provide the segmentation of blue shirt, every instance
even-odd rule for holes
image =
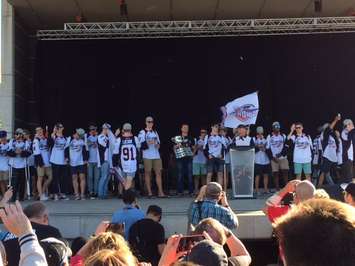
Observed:
[[[235,229],[238,225],[238,218],[234,215],[233,211],[228,208],[224,207],[220,205],[215,201],[211,200],[205,200],[201,203],[194,202],[192,207],[191,214],[191,221],[192,225],[197,225],[202,219],[209,218],[213,218],[217,220],[226,227],[230,229]]]
[[[131,205],[126,205],[123,209],[116,211],[113,215],[112,219],[112,223],[124,223],[125,225],[125,239],[128,239],[129,235],[129,231],[131,226],[138,221],[146,217],[142,210],[136,208]]]

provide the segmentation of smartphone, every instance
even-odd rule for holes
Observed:
[[[191,236],[184,236],[180,239],[179,244],[177,250],[177,252],[183,252],[191,250],[191,249],[195,244],[196,243],[201,241],[205,239],[205,236],[203,235],[193,235]]]
[[[125,232],[125,224],[123,223],[110,223],[106,230],[106,232],[111,232],[122,235],[123,236]]]

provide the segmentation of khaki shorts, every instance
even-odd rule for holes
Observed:
[[[152,168],[155,172],[156,173],[160,172],[162,169],[162,160],[160,159],[143,159],[144,163],[144,168],[147,172],[152,170]]]
[[[289,170],[289,163],[287,158],[282,158],[284,159],[277,159],[277,162],[276,162],[273,160],[271,160],[271,164],[272,172],[279,172],[281,170]]]
[[[5,181],[9,180],[9,172],[7,171],[0,171],[0,181]]]
[[[52,168],[50,167],[37,167],[37,175],[40,177],[48,176],[46,177],[51,180],[52,178]]]

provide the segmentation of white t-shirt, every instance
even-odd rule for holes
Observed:
[[[242,137],[238,136],[233,140],[233,141],[236,146],[237,147],[250,146],[252,141],[252,138],[249,136]]]
[[[302,163],[302,164],[306,163],[310,163],[312,160],[312,141],[310,137],[304,134],[300,136],[292,135],[290,138],[294,144],[293,162],[296,163]]]
[[[137,170],[137,160],[138,150],[140,146],[140,145],[139,141],[137,137],[121,137],[116,139],[115,145],[114,149],[113,154],[120,154],[120,158],[122,169],[124,173],[135,173]]]
[[[87,138],[87,144],[89,152],[89,157],[88,162],[91,163],[97,163],[98,161],[98,143],[97,145],[98,136],[96,135],[88,135]]]
[[[45,138],[40,138],[42,139],[36,138],[35,138],[33,142],[33,154],[36,155],[41,155],[44,165],[44,167],[50,167],[50,161],[49,163],[50,155],[48,143],[48,140]]]
[[[84,165],[83,152],[84,147],[85,149],[85,144],[84,140],[80,139],[74,139],[70,142],[69,146],[69,150],[70,164],[72,167]]]
[[[143,150],[143,159],[160,159],[160,155],[159,150],[156,146],[156,144],[160,144],[160,141],[159,136],[157,132],[153,130],[154,131],[149,131],[141,130],[138,136],[138,137],[140,144],[141,144],[146,141],[148,145],[148,149]],[[152,142],[152,144],[148,144],[151,142]]]
[[[198,140],[196,139],[195,138],[195,143],[197,150],[196,154],[193,158],[193,163],[204,164],[205,164],[207,160],[203,150],[204,144],[204,140],[199,138]]]
[[[255,146],[259,148],[260,150],[259,151],[255,153],[255,164],[263,165],[267,165],[270,164],[270,160],[267,155],[266,152],[260,149],[263,149],[266,150],[267,141],[264,137],[260,138],[255,137],[254,140]]]
[[[21,157],[21,155],[17,155],[16,157],[12,157],[10,158],[9,163],[13,168],[17,169],[21,169],[26,167],[27,163],[27,158]],[[27,145],[30,143],[22,141],[11,140],[9,144],[10,148],[12,151],[16,151],[18,149],[22,151],[30,151],[30,147]]]
[[[65,150],[69,145],[71,139],[69,136],[68,138],[64,137],[55,137],[54,141],[54,145],[52,149],[50,158],[50,162],[57,165],[66,165],[65,156]]]
[[[271,149],[271,150],[273,157],[275,157],[282,152],[286,138],[287,137],[283,134],[272,134],[267,136],[267,149]],[[286,158],[285,156],[281,156],[280,159]]]
[[[9,150],[9,143],[1,144],[0,142],[0,171],[8,171],[9,169],[9,157],[8,159],[7,153]]]
[[[208,144],[208,154],[216,158],[223,158],[222,150],[224,146],[225,149],[226,147],[226,145],[224,140],[221,136],[217,135],[210,135],[205,137],[204,149],[206,149],[206,148]]]
[[[326,158],[332,162],[336,163],[337,161],[338,163],[338,158],[336,142],[333,136],[329,136],[328,143],[324,151],[323,152],[323,157]],[[321,141],[323,141],[324,137],[323,132],[321,135]]]

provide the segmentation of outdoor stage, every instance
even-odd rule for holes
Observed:
[[[104,219],[110,220],[113,212],[123,206],[123,201],[118,199],[100,200],[88,200],[82,201],[75,201],[73,200],[56,202],[52,201],[44,202],[48,207],[50,215],[50,224],[59,228],[65,238],[74,238],[78,236],[88,236],[93,233],[98,223]],[[270,238],[272,230],[269,222],[263,213],[260,210],[264,207],[265,199],[253,199],[243,200],[239,199],[229,201],[231,208],[238,214],[239,220],[239,227],[236,232],[241,239],[265,239]],[[187,211],[193,198],[176,198],[172,197],[167,199],[147,199],[143,198],[139,199],[139,204],[144,212],[150,204],[156,204],[163,208],[163,214],[162,223],[165,227],[167,236],[176,233],[185,234],[187,229]],[[30,201],[23,204],[26,205],[32,202]]]

